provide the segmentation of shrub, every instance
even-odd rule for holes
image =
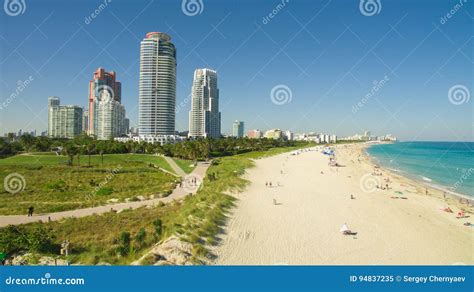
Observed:
[[[21,251],[55,253],[57,248],[53,244],[54,237],[49,229],[47,229],[40,225],[28,229],[23,226],[15,226],[11,225],[0,230],[0,252],[5,252],[9,254]]]
[[[68,187],[65,181],[61,179],[55,182],[48,183],[46,186],[46,188],[52,190],[56,190],[62,192],[66,191]]]
[[[158,218],[154,222],[153,220],[153,224],[155,229],[155,234],[158,239],[160,239],[162,234],[163,230],[162,220]]]
[[[96,192],[97,197],[98,196],[107,196],[113,193],[113,189],[112,188],[104,187],[100,189]]]
[[[119,246],[117,247],[117,251],[119,255],[123,256],[127,255],[130,251],[130,244],[131,240],[130,233],[128,232],[123,231],[120,235],[118,239],[118,242]]]
[[[138,245],[139,246],[141,247],[143,245],[147,235],[145,230],[142,226],[138,232],[135,237],[135,240]]]

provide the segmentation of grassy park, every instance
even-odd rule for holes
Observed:
[[[196,263],[201,263],[210,256],[208,248],[216,243],[216,236],[225,222],[228,212],[234,203],[235,198],[227,193],[242,191],[248,183],[242,176],[246,169],[253,166],[252,159],[278,154],[298,148],[296,147],[286,147],[219,158],[214,160],[205,177],[203,187],[195,196],[187,196],[182,202],[176,202],[151,208],[141,208],[118,213],[112,212],[80,218],[65,219],[60,221],[47,223],[36,223],[0,229],[0,249],[12,253],[22,250],[27,250],[34,253],[58,256],[59,246],[62,241],[67,239],[71,242],[72,250],[68,260],[73,263],[90,264],[108,263],[113,264],[128,264],[141,256],[154,244],[173,235],[177,235],[183,240],[193,245],[193,258]],[[24,236],[41,236],[40,240],[25,240],[25,244],[11,244],[18,233]],[[43,242],[43,248],[29,245],[29,242]],[[120,181],[127,180],[134,181],[128,173]],[[144,188],[143,182],[137,182],[140,188]],[[119,162],[127,166],[124,159]],[[129,162],[134,165],[139,162],[135,161]],[[109,161],[120,159],[115,157]],[[117,165],[112,163],[107,166]]]
[[[179,159],[175,158],[173,159],[176,163],[184,172],[188,174],[192,172],[194,170],[195,166],[194,164],[195,162],[191,160]]]
[[[0,191],[0,215],[26,214],[28,207],[33,206],[36,213],[56,212],[94,206],[103,205],[109,200],[121,202],[126,199],[137,200],[137,196],[148,198],[152,196],[163,196],[167,194],[174,188],[176,177],[161,171],[158,167],[171,171],[173,170],[162,157],[143,154],[111,154],[84,156],[74,159],[72,166],[68,164],[68,157],[47,153],[34,153],[30,154],[22,154],[0,159],[0,180],[3,181],[9,174],[16,173],[24,177],[24,189],[18,193],[12,194],[7,192],[3,187]]]

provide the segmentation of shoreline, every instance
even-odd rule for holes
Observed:
[[[427,196],[423,184],[382,168],[378,170],[384,175],[373,176],[374,165],[364,151],[365,144],[332,144],[340,167],[329,167],[328,156],[321,154],[321,146],[313,147],[313,151],[306,150],[297,155],[286,154],[255,160],[255,167],[246,170],[245,178],[251,182],[244,192],[231,195],[237,198],[236,205],[231,211],[223,233],[218,237],[219,245],[210,249],[217,258],[210,264],[225,265],[420,265],[473,264],[474,260],[471,250],[473,241],[472,226],[463,226],[471,221],[474,214],[473,208],[448,197],[444,200],[441,192],[429,187]],[[375,181],[389,178],[390,189],[383,190],[372,185],[372,190],[364,190],[364,179]],[[340,233],[341,224],[347,224],[357,235],[345,236]],[[458,210],[463,210],[469,216],[459,219],[455,217]],[[265,186],[268,181],[273,181],[273,187]],[[444,211],[449,206],[453,213]]]
[[[434,183],[432,180],[429,182],[419,178],[417,178],[418,174],[410,173],[409,171],[397,170],[392,169],[385,166],[377,160],[377,158],[371,155],[367,151],[367,149],[374,145],[386,144],[388,143],[374,143],[370,144],[366,143],[362,143],[363,147],[364,154],[369,158],[369,162],[374,166],[377,166],[381,168],[395,176],[399,176],[412,181],[417,184],[420,184],[427,188],[441,192],[446,192],[446,195],[454,199],[461,199],[469,201],[469,205],[474,205],[474,198],[467,194],[458,193],[451,190],[446,186]],[[443,199],[442,197],[439,198]]]

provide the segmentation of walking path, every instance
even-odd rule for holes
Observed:
[[[190,193],[195,194],[199,188],[210,164],[208,163],[199,163],[190,175],[185,174],[182,176],[197,177],[196,184],[188,185],[185,181],[182,187],[178,185],[170,195],[166,197],[142,201],[111,204],[95,207],[58,212],[34,215],[32,217],[28,217],[25,215],[16,215],[0,216],[0,227],[4,227],[8,225],[17,225],[30,223],[39,221],[48,222],[48,220],[54,221],[70,217],[82,217],[109,212],[112,210],[118,211],[131,208],[134,209],[145,206],[151,206],[159,203],[160,202],[166,203],[183,198]]]
[[[164,158],[171,167],[175,173],[182,177],[185,177],[187,175],[176,163],[172,158],[167,156],[163,156]]]

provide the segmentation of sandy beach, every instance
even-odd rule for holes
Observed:
[[[283,154],[254,161],[256,166],[248,170],[245,176],[251,183],[243,193],[234,194],[238,200],[231,214],[219,245],[213,251],[217,257],[214,264],[223,265],[414,265],[433,265],[474,264],[474,227],[462,225],[467,222],[474,223],[473,207],[450,197],[444,199],[442,191],[429,188],[427,196],[424,185],[383,169],[376,169],[381,175],[373,175],[374,165],[365,154],[363,144],[339,145],[335,148],[336,160],[343,167],[329,167],[327,156],[318,151],[307,151],[297,155]],[[342,235],[339,230],[344,223],[357,235]],[[467,218],[457,219],[457,213],[462,207]],[[375,185],[385,185],[388,178],[390,190],[379,189]],[[454,213],[442,211],[448,206]],[[272,187],[265,186],[267,182],[272,182]]]

